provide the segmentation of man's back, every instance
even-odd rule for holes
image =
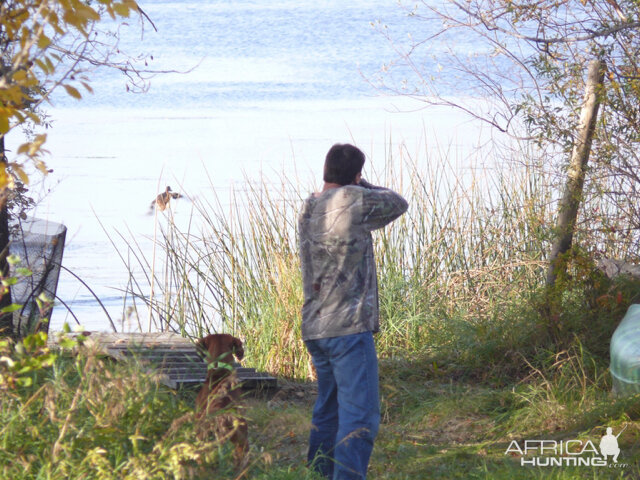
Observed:
[[[306,200],[299,221],[300,251],[305,302],[303,307],[302,337],[306,340],[339,336],[368,331],[376,332],[379,328],[377,286],[371,231],[385,226],[406,211],[407,203],[399,194],[387,189],[349,185],[326,191],[318,195],[313,195]]]

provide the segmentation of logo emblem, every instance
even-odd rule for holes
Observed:
[[[613,463],[617,463],[618,457],[620,453],[620,449],[618,445],[618,438],[621,434],[626,428],[626,425],[618,434],[614,436],[612,428],[608,427],[606,430],[606,434],[602,438],[599,445],[600,451],[606,461],[608,456],[612,456]]]
[[[559,441],[553,440],[525,440],[520,442],[513,440],[505,452],[508,455],[519,457],[521,466],[547,467],[562,466],[604,467],[617,468],[627,468],[627,464],[618,464],[618,458],[621,452],[618,442],[618,438],[626,428],[626,426],[615,436],[611,427],[607,427],[606,432],[602,437],[597,448],[591,440],[580,440],[576,439]]]

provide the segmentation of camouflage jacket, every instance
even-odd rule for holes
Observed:
[[[367,187],[353,185],[327,190],[318,196],[312,195],[306,199],[299,220],[299,241],[304,297],[302,312],[302,336],[304,340],[333,337],[369,331],[378,332],[379,325],[378,291],[371,231],[381,228],[397,218],[407,210],[408,204],[404,198],[391,190],[372,186],[364,182]]]

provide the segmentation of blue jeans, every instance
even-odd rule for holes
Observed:
[[[308,461],[311,466],[327,478],[335,480],[352,479],[365,479],[368,465],[380,421],[380,413],[378,383],[378,364],[372,332],[366,332],[344,336],[305,341],[307,348],[311,355],[318,376],[318,397],[313,411],[312,426],[309,443]]]

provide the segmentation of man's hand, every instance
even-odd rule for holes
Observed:
[[[359,183],[357,184],[360,186],[364,188],[371,189],[380,189],[383,187],[379,187],[372,184],[368,182],[363,178],[361,178]]]

